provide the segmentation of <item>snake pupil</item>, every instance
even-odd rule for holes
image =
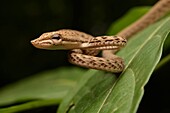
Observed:
[[[54,34],[52,37],[52,39],[56,39],[59,40],[60,38],[61,37],[57,34]]]

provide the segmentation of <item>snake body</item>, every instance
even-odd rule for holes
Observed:
[[[155,22],[163,16],[167,14],[170,10],[170,0],[161,0],[159,1],[152,7],[150,11],[147,12],[147,13],[134,23],[124,29],[117,34],[119,36],[121,36],[127,39],[131,37],[133,35],[145,28],[151,24]]]
[[[89,68],[107,71],[111,72],[118,73],[122,72],[124,68],[124,64],[123,59],[119,57],[114,54],[116,52],[126,45],[127,39],[139,31],[143,29],[149,25],[153,23],[170,11],[170,0],[162,0],[158,2],[157,2],[150,11],[137,21],[117,34],[117,36],[102,36],[94,37],[90,35],[80,31],[72,30],[65,29],[52,32],[48,32],[43,34],[38,38],[30,42],[36,47],[41,49],[56,50],[63,49],[67,50],[71,50],[69,53],[69,61],[74,64]],[[103,50],[103,57],[96,57],[100,50]]]
[[[117,36],[102,36],[94,37],[90,35],[79,31],[74,30],[62,29],[64,30],[60,30],[52,32],[48,32],[43,34],[38,38],[30,42],[35,46],[35,47],[45,49],[49,49],[53,50],[62,49],[71,50],[69,53],[69,60],[71,63],[85,67],[102,70],[113,72],[117,73],[122,71],[124,67],[123,59],[115,55],[111,58],[110,59],[106,58],[95,57],[99,52],[101,50],[113,50],[113,49],[117,50],[126,45],[127,40],[124,38]]]

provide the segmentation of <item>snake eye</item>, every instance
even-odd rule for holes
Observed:
[[[61,39],[59,34],[54,34],[52,37],[52,39],[60,40]]]

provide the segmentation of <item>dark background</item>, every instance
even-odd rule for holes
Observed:
[[[101,0],[1,0],[0,5],[0,42],[1,40],[0,48],[1,54],[0,56],[1,60],[0,67],[0,85],[1,87],[10,83],[12,83],[34,74],[45,70],[52,69],[63,66],[73,66],[67,62],[67,51],[51,51],[36,49],[30,44],[30,40],[34,39],[40,36],[43,32],[52,31],[65,28],[75,29],[89,33],[93,35],[101,35],[105,34],[107,30],[113,21],[117,19],[127,12],[130,8],[135,6],[152,5],[157,2],[154,0]],[[138,113],[170,113],[169,103],[170,99],[168,94],[170,90],[168,87],[168,74],[161,74],[164,73],[169,73],[167,69],[163,70],[164,67],[154,73],[146,87],[145,95],[139,109]]]

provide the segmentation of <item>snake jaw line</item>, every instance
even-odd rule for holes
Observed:
[[[52,32],[45,33],[43,34],[38,38],[30,42],[36,47],[42,49],[56,50],[63,49],[71,49],[69,56],[69,61],[74,64],[89,68],[90,68],[118,73],[122,72],[124,68],[124,63],[123,59],[119,57],[114,54],[116,52],[126,45],[127,39],[139,31],[145,28],[157,20],[168,12],[170,11],[170,0],[161,0],[155,5],[154,5],[152,9],[141,18],[137,21],[120,32],[117,34],[120,36],[102,36],[94,37],[86,33],[74,30],[65,29]],[[97,50],[103,50],[103,58],[99,57],[95,57],[95,55],[97,55],[99,51]],[[111,49],[112,51],[109,50]]]
[[[62,44],[62,40],[61,39],[59,40],[52,39],[38,40],[34,39],[36,40],[33,40],[31,41],[32,45],[33,45],[37,48],[41,49],[54,50],[58,49],[59,47],[57,46]]]

